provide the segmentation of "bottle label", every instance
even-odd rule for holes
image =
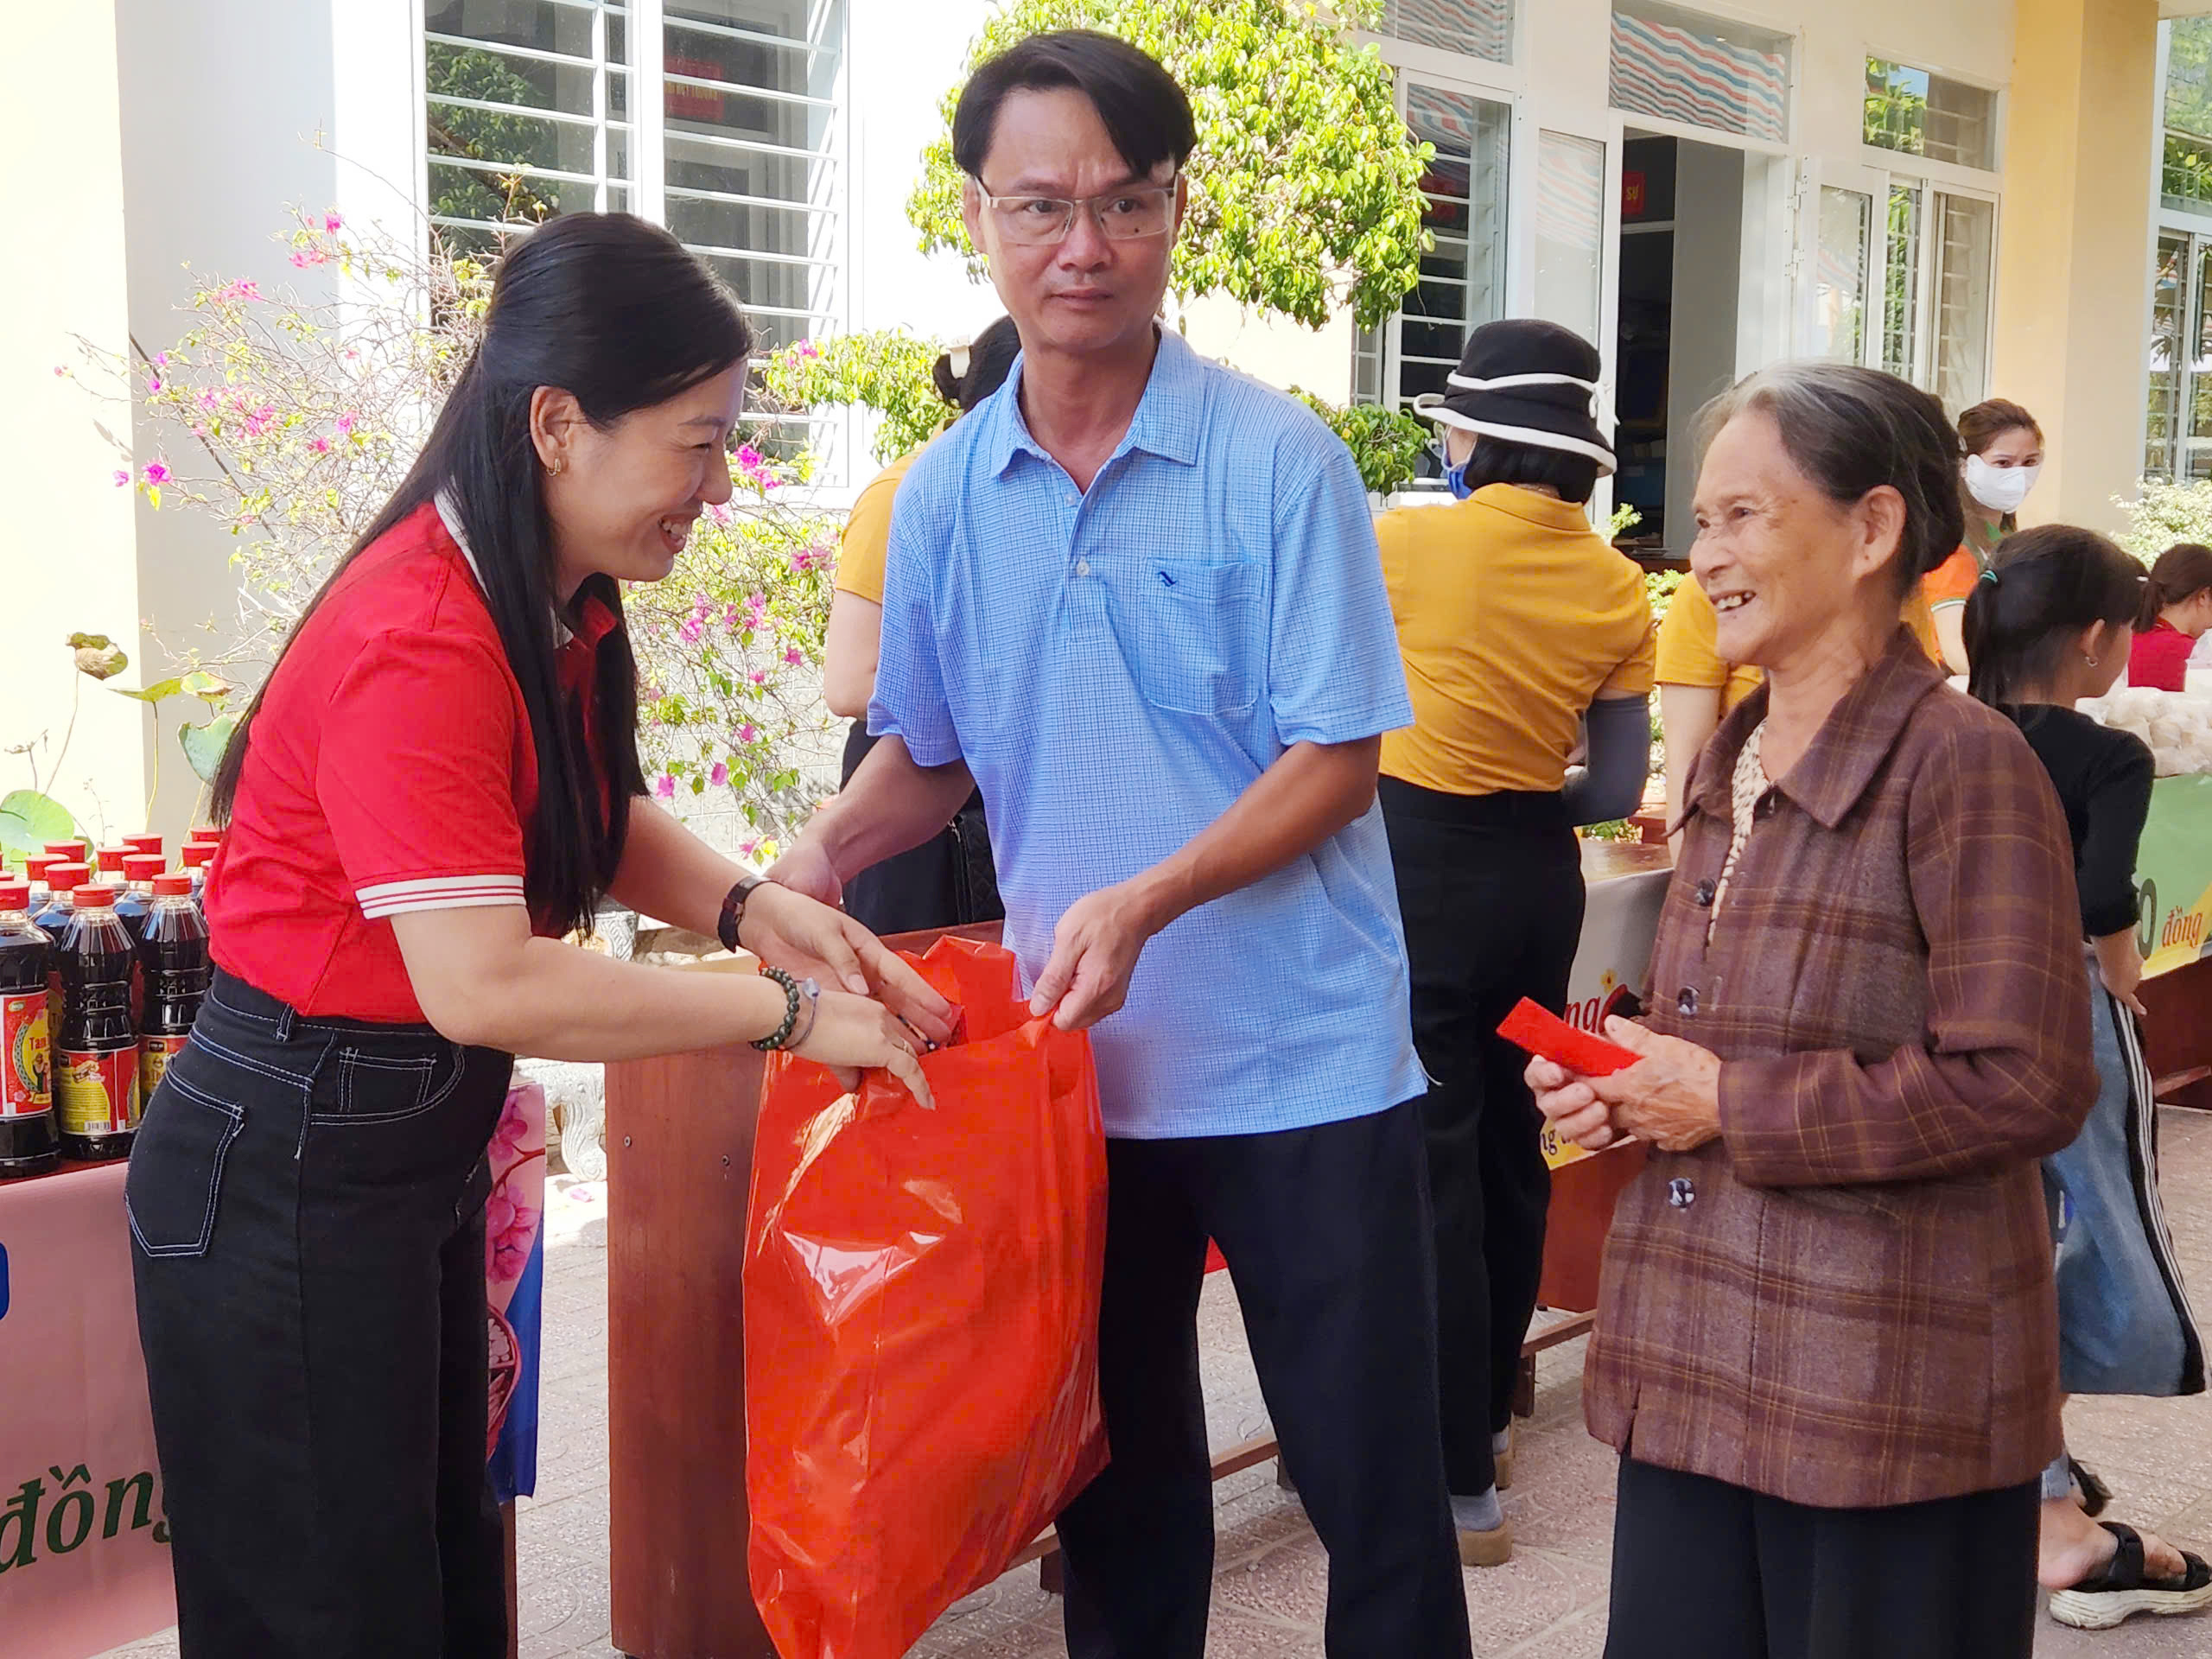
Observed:
[[[149,1035],[142,1038],[139,1052],[139,1096],[141,1111],[151,1099],[156,1089],[174,1058],[184,1049],[188,1040],[188,1035]]]
[[[105,1052],[60,1050],[54,1090],[60,1128],[65,1135],[93,1137],[136,1130],[141,1114],[138,1079],[139,1053],[136,1046]]]
[[[0,995],[0,1117],[29,1116],[52,1108],[50,1048],[47,1001],[43,989]]]

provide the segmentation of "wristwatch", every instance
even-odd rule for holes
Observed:
[[[747,874],[741,879],[731,887],[721,904],[717,926],[717,937],[723,948],[734,955],[741,950],[739,936],[746,905],[753,893],[768,881],[766,877],[756,874]]]

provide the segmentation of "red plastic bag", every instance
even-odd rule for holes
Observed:
[[[750,1577],[755,1600],[782,1659],[899,1659],[950,1604],[999,1575],[1107,1462],[1096,1376],[1096,1327],[1107,1223],[1105,1152],[1089,1038],[1031,1018],[1009,951],[946,938],[916,965],[964,1014],[965,1041],[923,1058],[937,1109],[925,1111],[888,1075],[871,1072],[858,1096],[845,1096],[825,1067],[779,1054],[770,1057],[756,1142],[744,1277]]]

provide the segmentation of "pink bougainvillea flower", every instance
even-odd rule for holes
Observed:
[[[749,745],[756,741],[758,734],[756,728],[750,721],[739,726],[734,735],[736,741],[741,744]]]
[[[678,627],[679,634],[686,644],[697,644],[702,636],[703,624],[699,617],[696,614],[687,617]]]
[[[676,791],[675,780],[672,775],[663,772],[654,785],[654,795],[663,801],[673,800]]]
[[[767,679],[767,676],[765,671],[757,670],[753,671],[749,677],[752,683],[757,686],[765,684]]]
[[[733,601],[725,607],[722,622],[725,632],[734,633],[739,627],[741,618],[740,607]]]
[[[326,454],[330,452],[331,446],[327,439],[318,436],[308,441],[307,447],[310,453],[319,455]]]
[[[295,267],[305,269],[318,266],[327,262],[330,256],[323,250],[318,247],[311,247],[293,252],[289,261]]]
[[[68,371],[66,365],[58,365],[54,367],[53,373],[57,378],[67,378]]]
[[[759,845],[758,841],[747,841],[741,844],[738,849],[741,857],[749,860],[753,857]]]
[[[797,666],[803,664],[805,659],[804,653],[798,646],[786,647],[783,659],[787,665]]]
[[[343,221],[341,216],[334,211],[325,214],[323,219],[323,227],[326,232],[334,232],[342,228]]]
[[[354,430],[358,416],[353,411],[346,411],[338,416],[334,423],[335,430],[342,435],[350,435]]]
[[[164,384],[157,373],[149,377],[148,391],[149,395],[157,395],[163,391]]]
[[[205,438],[208,434],[208,429],[204,423],[194,423],[190,425],[189,430],[194,437]]]
[[[170,360],[169,354],[165,351],[156,354],[154,360],[157,367],[167,367]]]
[[[114,472],[112,480],[115,486],[123,487],[130,484],[132,476],[129,471],[118,469]]]
[[[729,773],[727,763],[717,761],[710,771],[709,782],[714,787],[720,788],[728,787],[729,781]]]
[[[735,458],[740,467],[749,474],[758,473],[763,466],[763,457],[754,447],[748,443],[740,446]]]
[[[148,462],[143,470],[143,479],[147,484],[158,486],[169,481],[171,475],[170,470],[162,461],[157,459]]]
[[[206,389],[197,395],[196,401],[198,407],[204,410],[213,410],[218,405],[219,401],[218,394],[212,389]]]

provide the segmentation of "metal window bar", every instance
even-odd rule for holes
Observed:
[[[592,59],[503,41],[452,35],[426,29],[424,38],[427,43],[442,45],[461,50],[483,52],[588,71],[595,67]]]
[[[747,29],[738,26],[686,17],[670,16],[665,22],[666,29],[698,33],[781,48],[820,57],[840,58],[842,54],[841,47],[817,43],[810,39],[770,34]]]
[[[836,101],[753,84],[725,81],[669,71],[663,73],[664,83],[769,102],[833,111],[836,108]]]
[[[683,245],[691,251],[709,257],[799,267],[814,267],[836,270],[842,262],[836,259],[771,251],[756,248],[745,248],[697,242],[688,242]]]
[[[833,206],[798,200],[789,198],[772,198],[740,193],[711,190],[697,187],[668,185],[664,189],[667,197],[794,213],[834,219],[842,216],[842,209]]]
[[[779,145],[723,134],[670,129],[665,138],[670,146],[684,143],[821,162],[825,165],[837,165],[842,159],[830,150],[818,151]]]
[[[471,157],[435,153],[428,157],[429,166],[458,168],[501,177],[518,176],[594,186],[602,183],[604,176],[546,168],[527,163],[486,161]]]
[[[588,127],[602,124],[597,116],[527,105],[499,103],[436,92],[427,93],[427,102],[431,105],[450,107],[501,116],[524,116],[566,124]],[[618,130],[626,130],[626,122],[607,123]]]

